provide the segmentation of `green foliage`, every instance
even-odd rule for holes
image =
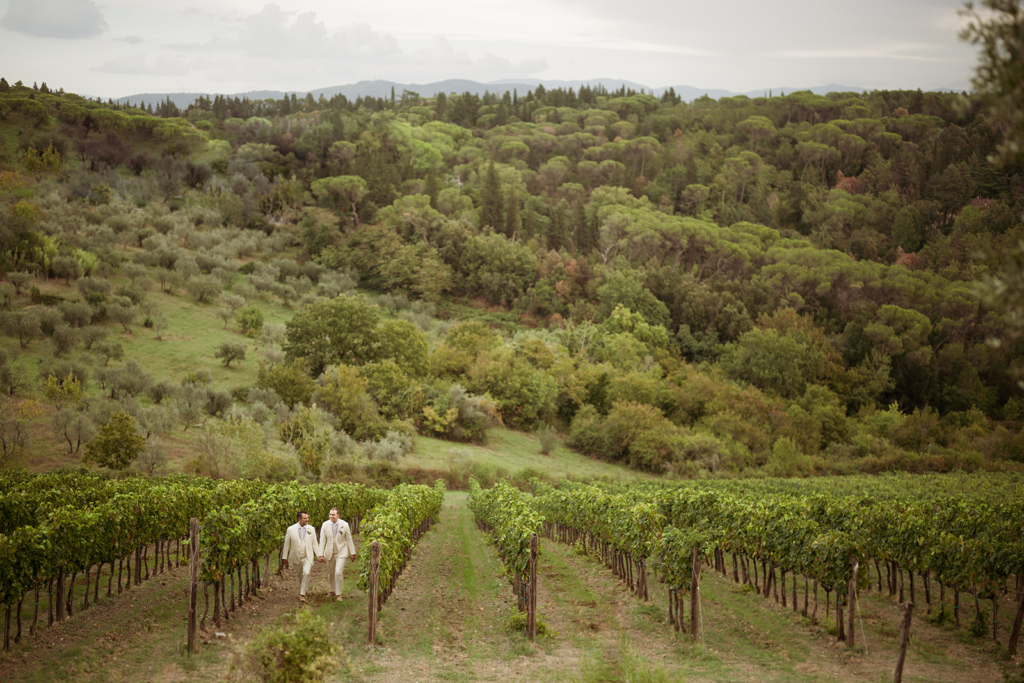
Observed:
[[[566,443],[572,448],[577,450],[586,455],[602,456],[608,454],[609,444],[607,436],[602,427],[602,418],[597,408],[590,404],[584,404],[576,413],[571,423]]]
[[[216,297],[222,290],[222,283],[218,278],[212,275],[197,275],[188,279],[186,283],[186,289],[190,295],[196,298],[197,302],[203,303]]]
[[[795,398],[803,394],[808,384],[817,381],[825,371],[825,356],[811,344],[794,335],[783,334],[774,329],[755,329],[744,334],[734,344],[726,345],[719,364],[727,374],[737,379],[749,382],[757,387],[786,398]]]
[[[396,578],[408,559],[411,547],[430,520],[436,520],[440,512],[444,495],[444,483],[439,479],[433,487],[403,484],[396,486],[389,494],[386,501],[373,508],[361,525],[361,539],[363,547],[368,548],[375,541],[380,543],[381,549],[378,576],[378,586],[385,595],[389,593]],[[366,591],[369,585],[370,553],[364,552],[359,562],[359,588]]]
[[[395,361],[389,359],[378,363],[369,363],[358,368],[359,377],[366,381],[366,389],[378,407],[381,417],[386,420],[411,419],[419,416],[424,404],[424,394],[421,386],[410,378]]]
[[[675,460],[679,446],[680,434],[677,428],[654,407],[634,402],[616,402],[603,424],[603,430],[607,437],[610,457],[616,460],[627,462],[631,467],[659,472],[664,471]]]
[[[258,306],[252,304],[241,308],[235,313],[241,332],[247,336],[252,337],[256,336],[262,331],[264,324],[264,315]]]
[[[220,359],[224,362],[225,367],[229,367],[232,361],[244,361],[246,357],[246,351],[245,344],[241,342],[226,341],[222,343],[218,349],[214,354],[214,357]]]
[[[461,385],[451,385],[447,391],[428,398],[421,417],[422,431],[427,434],[455,441],[484,442],[487,431],[497,425],[500,421],[494,401],[485,396],[475,396],[468,394]]]
[[[604,281],[597,290],[597,297],[600,303],[598,311],[599,318],[608,319],[620,306],[629,311],[638,313],[643,321],[652,326],[669,326],[670,316],[667,306],[656,298],[652,292],[643,285],[639,272],[631,270],[616,270],[606,274]],[[631,332],[636,323],[631,321],[625,324],[613,321],[613,328],[629,327]]]
[[[344,432],[359,440],[378,438],[384,431],[384,423],[377,411],[376,405],[367,391],[368,382],[360,376],[357,369],[345,365],[329,366],[317,381],[313,397],[314,403],[332,415],[336,429]]]
[[[689,106],[627,92],[540,90],[499,106],[472,95],[396,104],[395,116],[375,114],[375,101],[201,103],[180,120],[168,102],[156,117],[122,113],[117,107],[15,86],[0,109],[21,147],[7,159],[22,169],[0,171],[0,264],[11,286],[0,287],[4,331],[32,357],[0,365],[4,391],[22,392],[42,335],[47,350],[84,368],[94,358],[101,387],[145,422],[135,403],[151,372],[212,355],[230,336],[212,324],[237,312],[268,361],[260,377],[264,398],[286,396],[285,405],[251,405],[263,423],[311,400],[313,379],[335,364],[355,368],[364,419],[347,419],[346,431],[379,436],[387,423],[402,419],[426,435],[479,442],[496,417],[515,428],[568,427],[567,441],[590,454],[680,476],[767,467],[786,438],[815,473],[1015,466],[1018,447],[1010,434],[1016,388],[1004,371],[1020,364],[1019,247],[1021,206],[1013,162],[999,167],[987,159],[1012,137],[1004,116],[1006,90],[985,88],[980,96],[901,91],[700,100]],[[242,397],[258,370],[220,354],[210,367],[223,385],[181,387],[173,403],[184,426],[227,413],[230,391]],[[995,3],[969,29],[991,74],[1004,76],[1016,8]],[[62,127],[91,130],[79,164],[65,137],[45,123],[54,116]],[[614,412],[616,404],[635,406],[642,429],[630,431]],[[389,316],[359,297],[340,298],[358,284],[378,295]],[[66,376],[70,367],[44,358],[39,378]],[[283,328],[294,304],[298,310],[282,340],[264,332],[265,322]],[[220,311],[195,305],[230,285]],[[160,293],[146,291],[150,275],[162,284]],[[977,407],[988,420],[961,418]],[[303,360],[309,378],[290,375]],[[896,401],[908,414],[879,409]],[[295,124],[315,111],[320,123]],[[174,342],[150,345],[174,330]]]
[[[298,405],[308,404],[312,397],[315,389],[314,380],[309,377],[304,360],[299,359],[285,364],[269,364],[261,363],[257,384],[262,389],[272,391],[291,409]]]
[[[267,683],[315,683],[326,680],[340,665],[343,651],[329,632],[327,622],[310,610],[302,610],[294,614],[286,614],[275,628],[265,629],[250,640],[240,661],[232,663],[232,669],[241,672],[247,677]]]
[[[405,320],[389,320],[382,323],[377,330],[377,335],[380,347],[379,356],[380,361],[392,361],[409,376],[417,377],[426,373],[428,358],[428,344],[425,336],[416,325]]]
[[[530,505],[528,496],[505,482],[500,482],[490,489],[483,491],[475,479],[470,479],[469,506],[479,524],[483,524],[490,533],[499,557],[514,585],[529,584],[529,563],[531,551],[531,539],[534,534],[540,535],[545,518]],[[525,600],[519,594],[519,608],[523,609]]]
[[[554,411],[554,400],[557,394],[557,387],[553,378],[545,372],[532,366],[523,358],[510,349],[502,348],[479,355],[475,365],[470,369],[468,388],[478,394],[487,394],[493,398],[505,424],[515,428],[530,428],[551,417]]]
[[[514,611],[510,615],[505,625],[505,631],[513,633],[525,633],[528,626],[528,619],[526,613],[522,612]],[[546,622],[538,614],[536,618],[537,636],[543,636],[552,635]]]
[[[48,376],[43,386],[43,393],[47,400],[55,406],[59,413],[66,404],[75,404],[81,401],[84,395],[81,381],[75,376],[73,372],[69,372],[65,378],[60,379],[52,375]]]
[[[321,299],[307,306],[286,323],[286,339],[283,346],[289,360],[304,359],[312,376],[319,376],[329,364],[359,365],[384,358],[382,351],[382,342],[378,329],[380,321],[377,308],[364,297],[343,295],[331,300]]]
[[[543,455],[549,455],[561,443],[556,430],[549,426],[543,426],[537,432],[537,436],[540,446],[540,453]]]
[[[473,236],[467,241],[462,257],[462,266],[470,275],[467,281],[467,287],[478,293],[491,304],[512,305],[515,300],[524,295],[532,283],[536,280],[539,266],[536,255],[531,251],[520,244],[509,240],[500,234]]]
[[[773,446],[767,469],[773,476],[786,477],[805,475],[810,474],[810,464],[806,457],[801,455],[792,441],[784,437],[777,440]]]
[[[128,412],[123,410],[113,414],[108,422],[100,427],[96,435],[86,446],[86,453],[82,461],[117,470],[127,468],[146,448],[146,439],[139,432],[138,423]]]
[[[396,463],[404,456],[413,450],[414,445],[412,436],[390,428],[380,441],[365,441],[362,445],[364,456],[369,460],[375,460]]]
[[[279,431],[281,440],[293,447],[304,471],[313,477],[318,479],[331,454],[332,442],[335,432],[329,414],[316,406],[299,406],[290,420],[280,424]]]
[[[997,147],[995,158],[1000,162],[1010,161],[1024,152],[1024,113],[1021,106],[1024,101],[1024,68],[1019,57],[1024,49],[1024,32],[1020,29],[1024,21],[1024,9],[1017,0],[982,0],[985,11],[981,14],[975,11],[973,3],[968,1],[966,14],[972,20],[960,33],[961,38],[981,47],[981,53],[972,84],[986,102],[1005,135],[1004,139]]]

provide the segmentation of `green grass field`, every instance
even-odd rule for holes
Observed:
[[[449,470],[453,467],[490,470],[499,473],[512,474],[530,470],[549,479],[591,479],[604,478],[616,480],[648,479],[650,475],[628,470],[624,467],[583,456],[560,444],[550,455],[541,455],[539,442],[533,435],[504,429],[497,429],[490,431],[487,445],[460,444],[427,437],[416,437],[416,450],[401,460],[400,466],[439,470]]]

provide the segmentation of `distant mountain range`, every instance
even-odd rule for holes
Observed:
[[[659,97],[671,87],[685,101],[690,102],[705,95],[715,99],[740,95],[759,97],[771,94],[782,94],[802,90],[809,90],[817,94],[826,94],[830,92],[867,92],[865,88],[833,84],[811,87],[780,87],[760,89],[741,93],[720,89],[710,89],[679,85],[656,88],[628,81],[612,79],[601,79],[569,81],[528,79],[506,80],[484,83],[468,80],[451,79],[425,84],[398,83],[384,80],[362,81],[354,84],[334,86],[308,91],[317,99],[322,95],[328,98],[341,94],[351,100],[361,97],[390,97],[393,88],[397,98],[406,90],[431,98],[439,93],[454,94],[470,93],[482,95],[486,92],[501,94],[514,91],[522,95],[542,84],[548,89],[562,88],[578,90],[583,85],[593,86],[602,85],[609,91],[615,91],[624,86],[635,91],[651,93]],[[307,91],[282,91],[260,90],[240,93],[144,93],[118,98],[117,103],[155,105],[169,98],[178,107],[184,109],[201,96],[211,97],[217,94],[254,100],[277,99],[293,94],[305,98]],[[967,83],[927,88],[930,90],[954,90],[969,89]]]

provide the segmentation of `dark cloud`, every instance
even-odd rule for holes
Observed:
[[[100,34],[107,29],[107,23],[93,0],[10,0],[7,12],[0,21],[0,25],[7,29],[37,37],[48,37],[70,39],[93,37]]]

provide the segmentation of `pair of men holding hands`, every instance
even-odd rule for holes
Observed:
[[[334,595],[338,601],[342,600],[343,573],[346,560],[350,557],[355,558],[357,554],[351,532],[347,522],[339,518],[338,508],[331,508],[329,519],[322,523],[318,540],[314,528],[308,524],[308,512],[300,511],[297,515],[297,523],[287,528],[282,555],[282,560],[285,568],[295,567],[300,584],[299,601],[304,602],[314,558],[327,565],[330,594]]]

